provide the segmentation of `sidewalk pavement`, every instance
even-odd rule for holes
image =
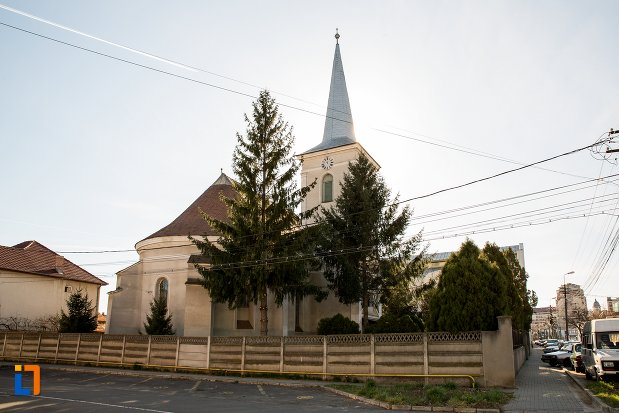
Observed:
[[[571,380],[563,371],[561,367],[554,368],[541,361],[542,349],[532,349],[531,355],[518,374],[516,381],[517,388],[514,393],[514,397],[504,408],[505,412],[521,413],[546,412],[558,412],[567,413],[584,412],[589,413],[601,411],[591,400],[586,393]]]

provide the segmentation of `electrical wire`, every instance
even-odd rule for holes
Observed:
[[[215,88],[219,90],[255,99],[257,96],[188,77],[125,59],[60,40],[2,22],[0,22],[1,25],[51,41],[121,62],[145,69],[160,73],[205,86]],[[521,162],[508,160],[494,155],[489,156],[484,154],[479,151],[475,151],[460,149],[454,146],[449,146],[389,131],[379,128],[371,128],[372,130],[389,135],[401,137],[411,140],[443,148],[454,150],[473,155],[523,165],[523,168],[532,166],[538,168],[534,165],[528,165]],[[277,104],[283,107],[328,119],[332,119],[346,123],[352,123],[351,121],[320,113],[295,106],[282,103]],[[590,179],[590,177],[585,177],[548,169],[542,168],[540,169],[586,179]]]

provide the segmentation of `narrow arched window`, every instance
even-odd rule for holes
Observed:
[[[157,282],[156,289],[156,297],[161,300],[163,300],[167,305],[168,293],[169,287],[168,280],[164,278],[160,278]]]
[[[333,201],[333,179],[332,175],[328,174],[323,177],[322,184],[322,202],[329,202]]]

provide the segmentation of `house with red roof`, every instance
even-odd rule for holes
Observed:
[[[5,322],[13,319],[13,329],[17,322],[19,328],[26,328],[35,321],[60,314],[62,308],[66,311],[66,302],[71,292],[80,290],[87,294],[96,311],[98,307],[100,287],[108,284],[107,283],[36,241],[26,241],[10,247],[6,246],[0,246],[0,329],[10,327],[10,323]]]

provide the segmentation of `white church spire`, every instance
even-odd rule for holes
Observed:
[[[306,152],[307,153],[332,148],[349,144],[356,142],[350,105],[346,84],[339,44],[339,40],[340,36],[336,28],[336,45],[333,63],[328,103],[322,143]]]

